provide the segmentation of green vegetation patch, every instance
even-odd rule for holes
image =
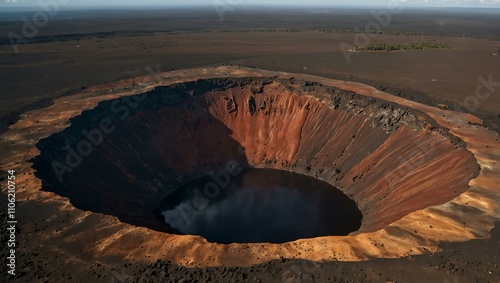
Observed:
[[[384,43],[372,44],[365,46],[356,47],[356,51],[389,51],[410,50],[414,50],[437,49],[448,49],[451,47],[446,43],[439,42],[433,41],[423,41],[425,42],[402,43]]]

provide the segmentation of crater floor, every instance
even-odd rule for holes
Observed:
[[[235,243],[257,243],[261,242],[282,243],[304,238],[312,238],[321,236],[346,235],[359,229],[362,216],[355,203],[339,190],[326,182],[304,175],[282,170],[268,169],[248,169],[235,171],[230,174],[224,172],[203,177],[184,185],[163,199],[160,209],[166,223],[184,234],[199,235],[211,242],[228,244]],[[198,203],[198,209],[194,209],[193,203]]]

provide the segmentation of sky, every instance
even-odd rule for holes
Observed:
[[[58,2],[60,6],[69,7],[75,7],[79,6],[92,7],[117,6],[115,7],[138,6],[156,6],[160,5],[165,6],[202,6],[227,5],[235,7],[242,5],[273,5],[286,7],[287,6],[316,6],[320,5],[335,6],[386,6],[392,1],[398,1],[407,6],[430,7],[462,7],[485,8],[500,8],[500,0],[363,0],[269,0],[0,0],[0,7],[6,7],[37,6],[41,3]]]

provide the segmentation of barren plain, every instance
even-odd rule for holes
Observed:
[[[10,277],[4,271],[1,277],[13,282],[418,282],[500,282],[499,259],[499,188],[500,72],[499,14],[494,11],[405,10],[392,18],[382,33],[371,36],[370,44],[436,41],[448,44],[451,48],[384,52],[342,52],[341,43],[354,45],[357,33],[352,30],[374,20],[369,10],[269,10],[241,9],[225,13],[223,22],[212,9],[200,10],[60,12],[27,43],[12,47],[7,37],[1,38],[0,63],[2,90],[0,147],[2,182],[6,181],[8,169],[16,169],[19,183],[17,194],[17,275]],[[333,183],[354,200],[363,214],[361,229],[347,236],[309,238],[282,244],[215,244],[197,236],[170,234],[147,205],[156,201],[169,190],[155,192],[154,174],[161,172],[172,188],[211,170],[219,170],[232,159],[247,167],[287,169]],[[178,89],[182,99],[154,108],[141,108],[116,125],[120,130],[112,133],[94,154],[58,183],[49,168],[52,161],[66,158],[53,149],[60,148],[58,134],[71,137],[106,116],[107,105],[124,97],[162,95],[161,88]],[[23,23],[17,19],[30,12],[3,14],[0,33],[21,32]],[[143,134],[153,132],[172,146],[191,144],[183,149],[168,150],[155,139],[136,139]],[[135,160],[152,165],[137,173],[123,160]],[[412,169],[389,179],[385,175],[409,164]],[[4,188],[0,207],[4,217],[7,210],[7,192]],[[126,149],[149,148],[139,154]],[[2,245],[2,259],[10,252]],[[394,184],[400,190],[383,191]]]

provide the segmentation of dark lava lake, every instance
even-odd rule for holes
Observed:
[[[160,208],[167,224],[183,234],[199,235],[211,242],[224,243],[253,243],[260,242],[281,243],[303,238],[311,238],[321,236],[346,235],[360,228],[362,215],[354,201],[338,189],[326,182],[304,175],[287,171],[272,169],[247,169],[233,175],[223,173],[206,176],[195,180],[181,187],[163,200]]]

